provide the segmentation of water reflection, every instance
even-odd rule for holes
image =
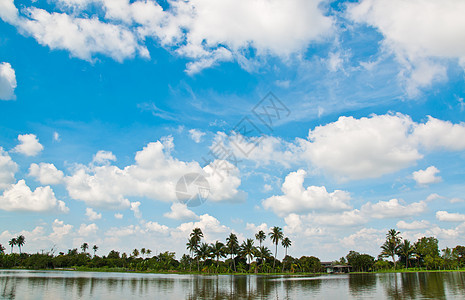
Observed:
[[[137,298],[170,299],[291,299],[299,298],[312,299],[338,299],[343,298],[352,299],[369,298],[402,299],[422,298],[435,299],[465,298],[465,273],[417,273],[359,274],[305,277],[273,276],[214,276],[147,274],[97,273],[63,272],[22,271],[0,270],[0,299],[88,299],[92,298],[105,299],[133,299]]]

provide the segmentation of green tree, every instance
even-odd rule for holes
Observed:
[[[189,251],[192,257],[196,251],[198,247],[198,243],[194,237],[190,237],[187,243],[186,242],[186,247]],[[190,265],[189,271],[191,271],[191,267]]]
[[[236,267],[235,260],[233,257],[234,254],[237,254],[239,247],[239,245],[237,237],[234,233],[231,233],[226,240],[226,245],[228,249],[229,254],[231,255],[231,259],[233,260],[234,272],[236,272]]]
[[[396,263],[395,256],[398,254],[401,241],[400,232],[399,232],[394,229],[390,229],[386,235],[386,239],[385,243],[381,246],[382,252],[381,251],[381,256],[386,257],[391,257],[393,261],[394,265],[394,270],[396,267]]]
[[[133,250],[132,255],[134,258],[137,258],[139,255],[140,254],[138,249],[137,248]]]
[[[152,250],[151,249],[147,249],[146,252],[147,257],[150,258],[150,256],[152,252]]]
[[[417,255],[418,261],[420,265],[422,265],[426,264],[426,257],[429,256],[428,263],[429,261],[429,266],[437,264],[437,263],[438,262],[433,259],[439,257],[440,253],[439,250],[438,241],[436,238],[432,237],[423,237],[420,239],[414,244],[415,252]]]
[[[412,256],[414,253],[415,248],[413,246],[408,240],[404,240],[400,245],[399,248],[399,252],[398,252],[403,258],[404,256],[406,268],[408,269],[409,265],[409,261]]]
[[[83,243],[81,246],[82,252],[85,253],[86,253],[86,252],[89,247],[88,243]]]
[[[269,234],[270,238],[275,245],[275,254],[273,266],[273,270],[275,267],[276,260],[277,254],[277,248],[279,241],[283,239],[283,235],[282,228],[275,226],[274,226]]]
[[[196,252],[197,256],[197,258],[199,258],[204,261],[204,265],[206,261],[211,255],[212,250],[209,244],[205,243],[202,243],[198,248]]]
[[[190,237],[192,240],[196,245],[196,249],[197,251],[201,240],[204,236],[202,230],[199,228],[194,228],[191,234],[190,233]],[[200,271],[199,259],[197,255],[197,259],[198,271]]]
[[[141,248],[141,251],[140,251],[143,258],[145,258],[146,250],[145,248]]]
[[[17,244],[17,240],[16,238],[12,238],[9,242],[9,244],[11,247],[11,254],[13,251],[13,249],[16,244]]]
[[[0,254],[4,254],[5,247],[1,244],[0,245]]]
[[[259,247],[261,247],[263,242],[266,238],[266,233],[262,230],[261,230],[256,234],[255,235],[255,239],[259,241]]]
[[[285,237],[282,241],[282,246],[283,246],[285,250],[285,254],[284,258],[286,258],[287,254],[287,250],[292,244],[291,240],[287,237]],[[283,262],[282,272],[284,272],[284,264]]]
[[[256,249],[254,245],[254,240],[252,239],[248,239],[242,243],[241,248],[241,255],[248,259],[249,269],[250,271],[250,262],[256,252]]]
[[[21,248],[25,243],[25,237],[22,235],[21,235],[17,237],[16,240],[16,245],[17,243],[19,250],[20,255],[21,253]]]
[[[454,257],[456,257],[458,263],[460,267],[464,267],[465,265],[465,247],[463,246],[458,245],[453,249]]]
[[[225,246],[222,242],[216,241],[211,247],[212,251],[212,255],[216,258],[216,262],[217,268],[218,270],[219,263],[219,259],[220,257],[224,257],[226,256],[225,251]]]
[[[93,249],[92,247],[94,254],[94,258],[99,247],[97,245],[93,245]]]

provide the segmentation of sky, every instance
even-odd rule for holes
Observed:
[[[288,250],[290,256],[314,255],[325,261],[345,256],[351,249],[377,257],[388,229],[397,228],[403,237],[412,241],[424,236],[438,237],[440,249],[464,244],[465,222],[465,99],[465,2],[458,0],[371,0],[349,1],[304,0],[48,0],[24,1],[0,0],[0,243],[6,247],[10,239],[21,234],[26,238],[25,252],[66,251],[86,243],[99,246],[98,255],[106,255],[112,248],[125,253],[144,247],[156,253],[174,250],[180,259],[192,228],[202,228],[206,242],[223,241],[233,231],[241,241],[278,225],[293,244]],[[264,245],[273,247],[269,238]],[[285,251],[278,249],[278,259]]]

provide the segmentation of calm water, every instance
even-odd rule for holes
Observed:
[[[180,299],[465,299],[465,273],[421,273],[332,275],[311,277],[257,276],[230,276],[226,275],[216,276],[148,274],[103,273],[81,272],[0,270],[0,299],[7,299]]]

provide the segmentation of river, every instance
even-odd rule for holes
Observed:
[[[0,270],[0,299],[7,299],[181,299],[465,299],[465,272],[409,273],[355,274],[310,276],[271,276],[249,275],[195,275],[161,274],[117,273],[62,271]]]

